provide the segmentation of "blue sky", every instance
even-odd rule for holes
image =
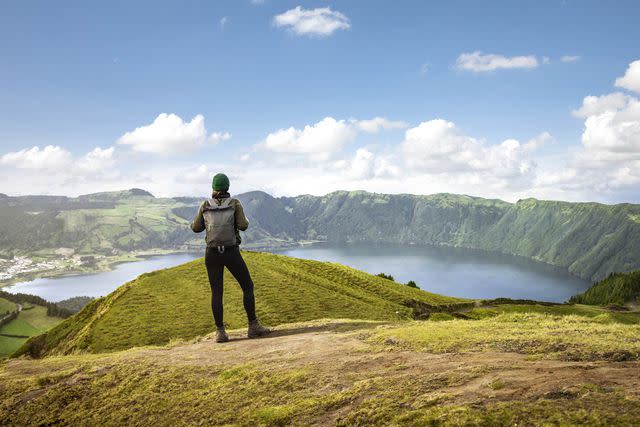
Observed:
[[[631,65],[640,58],[640,3],[633,1],[608,3],[580,1],[500,2],[328,1],[236,1],[141,2],[5,1],[0,8],[0,191],[12,194],[74,194],[132,186],[143,187],[162,195],[206,193],[208,175],[221,169],[230,172],[238,190],[263,189],[275,194],[324,193],[337,189],[424,193],[447,191],[510,199],[530,196],[576,200],[625,201],[640,202],[640,175],[635,172],[640,156],[639,133],[616,134],[616,142],[592,139],[611,130],[595,128],[585,144],[588,117],[617,113],[609,127],[640,126],[636,111],[635,69]],[[589,113],[577,114],[586,96],[601,96],[619,94],[614,106],[602,104]],[[360,122],[378,117],[397,124],[364,131]],[[153,123],[162,114],[177,118],[146,132],[123,136]],[[182,127],[201,115],[204,131],[185,131]],[[187,153],[166,149],[167,145],[191,147]],[[323,132],[314,132],[325,117],[336,122],[324,122]],[[164,133],[177,135],[163,145]],[[614,85],[629,72],[624,84]],[[526,144],[542,135],[538,143]]]

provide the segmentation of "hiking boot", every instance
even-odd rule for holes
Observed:
[[[256,318],[256,320],[249,322],[248,331],[248,337],[251,338],[257,338],[265,335],[271,332],[270,329],[267,328],[261,325],[259,321]]]
[[[229,342],[229,337],[224,328],[218,328],[216,331],[216,342],[219,343]]]

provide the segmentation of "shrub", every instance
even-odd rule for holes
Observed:
[[[376,276],[393,281],[395,281],[394,277],[392,275],[388,275],[384,273],[380,273],[376,275]]]

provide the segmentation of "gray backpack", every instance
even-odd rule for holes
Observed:
[[[224,198],[219,206],[214,199],[209,199],[209,206],[204,205],[203,214],[206,230],[206,242],[207,246],[214,247],[235,246],[237,243],[235,225],[235,204],[231,204],[232,198]]]

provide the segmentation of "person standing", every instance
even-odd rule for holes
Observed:
[[[206,242],[205,263],[211,290],[211,303],[213,315],[216,326],[216,342],[220,343],[230,341],[223,322],[223,274],[225,266],[238,282],[243,292],[243,303],[248,319],[248,330],[247,334],[249,338],[257,338],[265,335],[271,331],[262,326],[256,316],[255,307],[254,286],[250,273],[242,256],[239,247],[241,240],[239,231],[245,231],[249,225],[242,206],[239,200],[231,197],[228,191],[230,186],[229,178],[224,173],[218,173],[212,179],[212,198],[202,202],[190,227],[194,232],[199,233],[206,230]]]

